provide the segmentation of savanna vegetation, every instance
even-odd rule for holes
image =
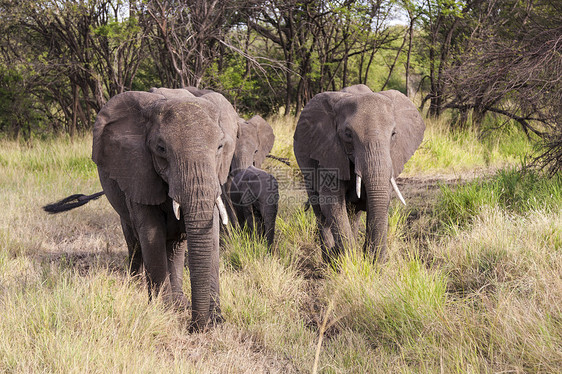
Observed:
[[[166,1],[160,0],[0,1],[0,277],[0,373],[48,372],[207,373],[269,372],[360,373],[367,372],[562,373],[562,229],[561,130],[562,10],[559,0],[441,0],[305,1],[283,0]],[[109,98],[122,91],[191,85],[221,91],[243,116],[262,114],[272,125],[277,138],[271,154],[290,160],[289,166],[268,158],[264,168],[278,178],[281,195],[274,252],[269,254],[265,243],[243,231],[231,230],[221,241],[221,293],[225,323],[204,333],[188,334],[189,315],[168,310],[159,298],[149,304],[145,281],[127,276],[127,252],[117,216],[104,197],[67,213],[48,217],[40,207],[70,194],[100,192],[96,168],[91,159],[91,129],[97,112]],[[305,210],[306,193],[301,186],[292,148],[292,138],[298,114],[312,95],[358,83],[368,84],[372,90],[397,89],[407,94],[425,115],[427,126],[424,141],[398,180],[408,205],[393,200],[390,207],[388,261],[376,264],[354,248],[331,267],[322,262],[313,212]],[[189,276],[185,276],[184,291],[189,294]]]
[[[306,195],[298,181],[291,149],[294,118],[270,117],[278,139],[272,153],[291,158],[292,167],[268,159],[265,167],[279,179],[281,195],[274,254],[268,253],[266,244],[242,231],[234,231],[222,241],[221,281],[224,324],[205,333],[188,334],[189,316],[168,310],[159,299],[149,304],[143,279],[131,279],[126,272],[127,252],[116,214],[104,198],[62,215],[46,216],[40,209],[45,202],[77,192],[92,193],[100,189],[95,166],[90,160],[90,136],[33,142],[32,146],[5,139],[1,144],[0,173],[2,214],[0,220],[0,366],[1,372],[317,372],[546,372],[558,372],[562,366],[562,215],[562,190],[559,178],[545,179],[534,171],[520,172],[520,160],[531,148],[522,130],[504,133],[494,141],[482,142],[470,132],[453,134],[443,129],[444,123],[429,121],[425,141],[409,163],[401,182],[408,207],[393,200],[390,213],[389,260],[377,265],[356,250],[341,258],[335,269],[323,264],[312,212],[303,210]],[[430,181],[446,174],[465,179],[461,187],[425,183],[409,188],[421,180]],[[481,178],[468,178],[476,167]],[[183,287],[189,291],[188,276]]]

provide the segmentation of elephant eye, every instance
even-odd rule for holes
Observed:
[[[165,154],[166,152],[165,146],[164,148],[162,145],[158,145],[157,147],[157,151],[162,154]]]
[[[394,139],[396,135],[396,131],[393,131],[391,137],[393,139]]]
[[[224,146],[224,144],[220,144],[218,147],[218,151],[220,151]]]
[[[344,134],[347,139],[352,139],[352,132],[351,130],[347,128],[347,130],[346,128]]]

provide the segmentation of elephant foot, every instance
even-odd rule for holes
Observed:
[[[190,322],[189,329],[190,333],[200,332],[204,332],[211,328],[217,327],[219,325],[226,321],[225,320],[221,312],[220,307],[215,307],[210,310],[209,320],[208,318],[207,322],[203,325],[193,320]]]
[[[210,318],[209,325],[213,327],[215,327],[224,322],[225,322],[225,320],[221,313],[220,306],[217,306],[210,311]]]

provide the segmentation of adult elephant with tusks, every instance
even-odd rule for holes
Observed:
[[[255,232],[266,239],[269,249],[273,246],[279,196],[277,179],[270,174],[260,168],[274,145],[275,137],[272,126],[260,116],[256,115],[248,120],[238,118],[239,125],[236,144],[230,170],[230,177],[224,187],[225,204],[231,221],[241,227],[246,226],[251,232]],[[190,87],[185,88],[197,97],[212,91]]]
[[[111,98],[98,114],[94,127],[92,158],[97,165],[101,184],[109,201],[119,215],[131,258],[131,269],[134,274],[144,264],[150,297],[161,292],[165,300],[176,307],[185,308],[189,304],[182,290],[184,258],[187,243],[191,291],[192,320],[190,328],[197,331],[222,320],[219,297],[219,221],[227,222],[227,216],[220,196],[222,184],[226,182],[235,146],[238,124],[236,111],[222,95],[210,92],[198,98],[185,89],[152,89],[151,92],[126,92]],[[142,255],[137,255],[139,248]]]
[[[294,136],[294,152],[304,177],[310,204],[316,216],[321,238],[322,254],[325,261],[329,261],[341,253],[342,249],[354,242],[348,212],[367,211],[366,236],[364,250],[380,260],[385,258],[388,224],[388,211],[392,187],[400,199],[404,202],[394,179],[402,172],[405,164],[421,143],[425,127],[422,117],[412,102],[403,94],[394,90],[373,93],[366,85],[355,85],[336,92],[326,92],[318,94],[305,106],[297,124]]]

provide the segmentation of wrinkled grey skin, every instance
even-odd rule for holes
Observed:
[[[231,171],[239,169],[245,169],[250,166],[254,166],[260,168],[266,157],[272,149],[275,139],[272,127],[260,115],[256,115],[247,121],[238,116],[238,124],[239,124],[237,136],[236,147],[231,165]],[[198,97],[214,93],[214,91],[206,89],[201,89],[190,86],[184,89]]]
[[[224,187],[225,202],[229,217],[232,223],[238,222],[241,227],[245,226],[265,237],[271,249],[274,239],[275,222],[278,208],[278,187],[276,179],[265,171],[259,169],[272,148],[275,138],[272,127],[261,116],[257,115],[248,120],[238,118],[239,125],[235,150],[231,165],[230,177]],[[187,90],[196,96],[200,96],[213,91],[191,87],[186,87]]]
[[[354,243],[353,233],[347,212],[367,211],[365,250],[381,260],[385,257],[388,222],[388,210],[392,188],[390,182],[391,177],[396,178],[422,141],[425,125],[417,109],[406,96],[395,90],[374,93],[366,85],[355,85],[338,92],[327,92],[316,95],[303,109],[294,134],[294,153],[305,178],[309,200],[317,219],[321,240],[323,258],[327,261],[340,254],[343,248]],[[356,192],[356,174],[362,177],[360,199]],[[357,217],[351,217],[355,222]]]
[[[231,173],[232,181],[229,192],[229,196],[233,206],[235,216],[238,223],[241,227],[245,226],[265,238],[271,250],[274,240],[275,225],[278,208],[278,203],[279,197],[277,180],[270,174],[253,166],[251,166],[246,169],[241,170],[239,169]]]
[[[251,231],[255,231],[266,238],[269,248],[273,246],[276,216],[278,207],[278,187],[276,179],[270,174],[260,169],[263,162],[273,147],[275,137],[272,128],[261,116],[257,115],[248,120],[239,119],[239,128],[235,150],[231,166],[230,181],[226,184],[226,188],[229,214],[233,222],[238,222],[240,226],[249,228]]]
[[[213,93],[196,97],[186,90],[152,89],[151,92],[126,92],[113,97],[98,114],[94,128],[93,151],[92,158],[97,165],[101,184],[109,201],[120,216],[124,235],[131,255],[131,273],[136,273],[144,263],[150,296],[162,291],[165,298],[180,307],[187,306],[187,301],[182,289],[184,257],[187,243],[192,294],[192,330],[202,330],[209,322],[214,323],[221,320],[219,293],[219,215],[216,205],[216,199],[227,179],[238,130],[237,116],[233,108],[222,95]],[[172,209],[172,199],[181,205],[181,218],[177,221]]]
[[[260,168],[266,157],[272,149],[275,139],[272,128],[261,116],[257,115],[248,120],[239,119],[239,131],[237,135],[237,142],[231,166],[231,171],[239,169],[245,169],[251,166]]]

